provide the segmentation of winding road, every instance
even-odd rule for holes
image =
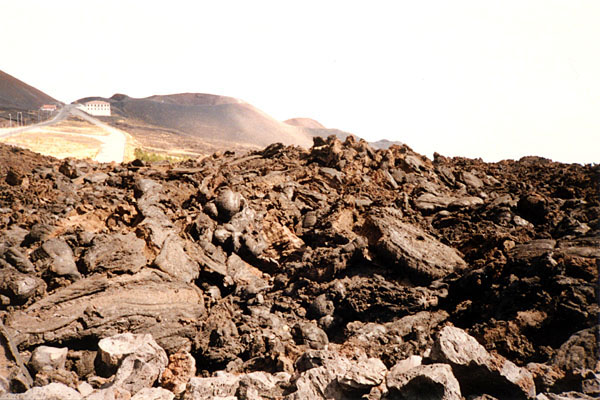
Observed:
[[[99,151],[94,160],[98,162],[115,162],[119,163],[123,162],[126,142],[126,133],[107,124],[93,117],[79,109],[74,105],[71,104],[63,106],[55,117],[47,121],[40,123],[16,128],[0,129],[0,138],[5,138],[32,130],[56,124],[63,121],[70,115],[76,116],[85,120],[97,126],[109,134],[105,136],[82,134],[77,134],[78,136],[91,138],[102,143]]]
[[[28,125],[19,127],[11,128],[4,128],[0,129],[0,138],[5,138],[37,128],[53,125],[60,122],[64,120],[68,117],[70,110],[75,107],[72,105],[66,105],[60,109],[57,115],[55,115],[52,119],[36,124]]]

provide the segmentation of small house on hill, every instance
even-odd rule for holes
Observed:
[[[83,111],[91,115],[98,116],[111,116],[111,110],[110,103],[103,101],[96,100],[87,102],[82,106],[84,106]]]
[[[42,111],[44,111],[53,112],[57,110],[57,106],[54,104],[45,104],[40,107],[41,112]]]

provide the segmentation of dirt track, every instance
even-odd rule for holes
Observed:
[[[48,121],[38,124],[31,125],[23,127],[8,129],[0,129],[0,138],[6,138],[40,129],[40,128],[52,126],[61,123],[70,116],[76,116],[98,127],[103,131],[108,135],[85,134],[75,131],[67,133],[71,135],[93,139],[101,142],[100,150],[93,159],[98,162],[123,162],[126,142],[126,133],[118,129],[112,127],[104,123],[71,105],[65,105],[55,117]]]
[[[103,143],[100,151],[97,155],[94,160],[100,162],[123,162],[126,140],[126,134],[120,130],[112,127],[104,123],[82,111],[74,108],[70,111],[72,115],[79,117],[101,128],[110,134],[107,136],[93,136],[93,138],[99,140]]]

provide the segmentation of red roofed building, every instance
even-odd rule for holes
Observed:
[[[41,112],[42,111],[48,111],[53,112],[57,110],[57,106],[52,104],[45,104],[40,107]]]

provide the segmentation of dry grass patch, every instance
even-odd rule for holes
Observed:
[[[57,133],[49,132],[45,131],[30,131],[9,137],[1,140],[2,142],[26,148],[37,153],[58,158],[60,159],[70,157],[82,159],[88,158],[93,159],[99,151],[102,143],[92,138],[79,136],[71,134]]]

